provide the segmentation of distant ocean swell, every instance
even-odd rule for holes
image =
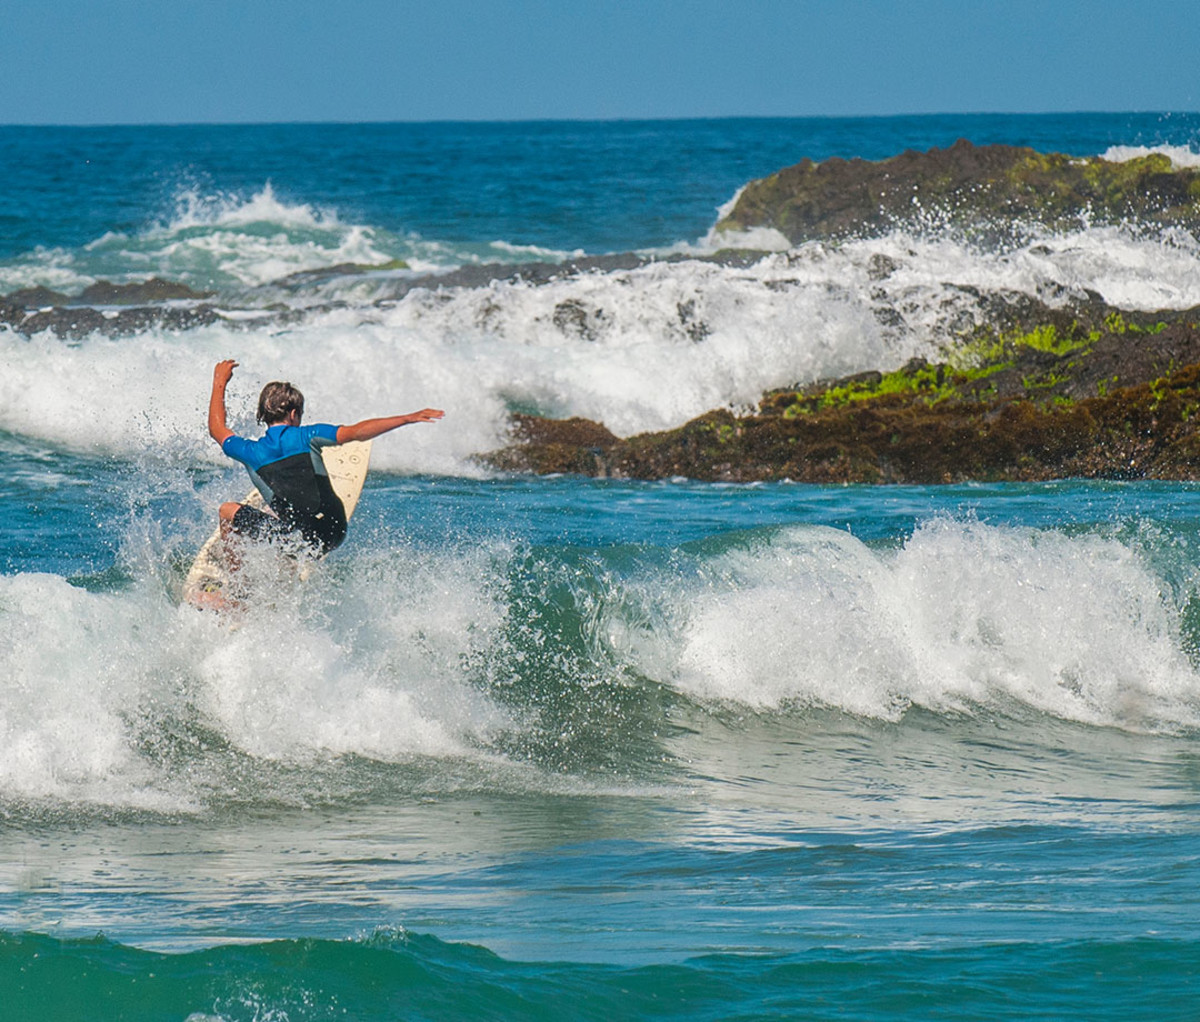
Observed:
[[[398,263],[411,273],[432,272],[484,261],[509,263],[566,258],[570,253],[504,242],[452,243],[394,234],[384,227],[342,222],[336,211],[317,209],[306,203],[281,202],[269,182],[243,200],[231,195],[201,195],[189,189],[178,194],[175,215],[165,223],[152,223],[136,233],[110,231],[79,248],[41,247],[0,263],[0,294],[25,287],[42,286],[75,295],[101,278],[119,284],[155,276],[183,283],[200,292],[216,292],[226,301],[255,301],[255,289],[297,274],[342,266],[342,276],[378,268],[396,277]]]
[[[109,230],[77,247],[41,245],[0,259],[0,294],[38,285],[73,295],[100,279],[121,283],[160,276],[217,296],[217,301],[256,305],[283,298],[298,304],[339,298],[335,288],[311,289],[332,279],[359,299],[388,297],[388,282],[480,264],[560,263],[572,257],[605,254],[604,250],[543,246],[502,239],[446,240],[347,219],[334,208],[322,208],[299,199],[283,200],[269,181],[247,195],[199,193],[192,185],[177,192],[173,215],[135,230]],[[1103,272],[1106,262],[1113,271],[1166,277],[1164,287],[1172,280],[1170,251],[1152,265],[1137,266],[1131,255],[1150,251],[1145,243],[1166,240],[1168,249],[1189,239],[1182,232],[1156,231],[1154,223],[1130,224],[1124,229],[1091,225],[1082,217],[1078,232],[1062,236],[1061,242],[1030,224],[1006,236],[1018,245],[994,248],[1006,235],[986,232],[986,220],[974,231],[948,230],[939,209],[916,206],[912,222],[896,232],[895,241],[878,243],[885,254],[916,243],[929,276],[937,276],[939,260],[963,258],[972,247],[978,259],[989,255],[992,272],[1007,273],[1011,282],[1053,267],[1055,279],[1070,286],[1072,271]],[[711,255],[719,249],[786,250],[791,247],[779,233],[761,227],[753,237],[711,231],[658,246],[632,246],[627,250],[661,258]],[[1180,147],[1158,147],[1182,167],[1200,156]],[[1153,150],[1127,148],[1108,152],[1110,157],[1131,158]],[[826,246],[807,244],[798,249],[820,254]],[[1112,244],[1131,246],[1124,259]],[[732,202],[712,210],[713,222]],[[1121,305],[1121,296],[1110,293],[1108,301]]]
[[[680,963],[627,968],[566,963],[512,962],[470,945],[447,944],[429,936],[384,932],[355,941],[287,940],[168,955],[143,951],[98,939],[62,941],[34,934],[0,934],[0,984],[6,995],[5,1017],[13,1022],[52,1018],[115,1018],[135,1022],[173,1018],[194,1022],[316,1022],[333,1018],[364,1020],[399,1018],[437,1022],[456,1019],[607,1020],[778,1018],[873,1020],[892,1017],[945,1019],[1083,1017],[1091,1019],[1181,1020],[1193,1017],[1199,982],[1195,966],[1200,944],[1178,940],[1074,941],[1046,944],[980,944],[954,948],[888,949],[849,952],[818,949],[787,955],[712,955]]]

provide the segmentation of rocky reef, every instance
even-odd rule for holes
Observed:
[[[1200,479],[1200,309],[1146,313],[1116,309],[1092,293],[1052,307],[1023,293],[976,295],[985,320],[943,346],[939,359],[768,392],[751,414],[716,409],[674,430],[619,439],[598,423],[514,416],[513,443],[483,460],[501,470],[652,479],[674,477],[743,482],[786,479],[818,483],[947,483],[968,480],[1042,480],[1067,477]],[[807,160],[746,186],[716,230],[734,232],[771,227],[793,243],[875,237],[899,226],[954,227],[977,237],[1009,239],[1036,225],[1050,230],[1090,222],[1121,222],[1131,229],[1200,228],[1200,168],[1179,169],[1161,152],[1118,162],[961,141],[946,149],[903,153],[888,160]],[[886,277],[893,267],[883,266],[871,279]]]
[[[1022,322],[1006,330],[989,327],[947,350],[943,361],[914,360],[890,373],[874,371],[765,394],[756,412],[739,416],[726,409],[710,411],[677,429],[620,439],[596,422],[515,416],[513,444],[484,460],[500,470],[648,479],[676,477],[735,482],[785,480],[819,483],[947,483],[965,481],[1033,481],[1067,477],[1200,479],[1200,309],[1158,314],[1126,314],[1097,302],[1068,312],[1027,303]]]
[[[110,336],[124,336],[157,327],[182,330],[212,323],[219,318],[216,309],[202,301],[212,295],[207,292],[197,292],[182,284],[156,277],[142,282],[115,284],[101,279],[74,297],[42,287],[21,289],[0,298],[0,322],[29,337],[48,329],[60,337],[77,339],[96,332]]]
[[[947,319],[938,353],[900,366],[782,388],[763,395],[754,410],[717,408],[676,429],[621,438],[597,422],[513,414],[510,444],[480,460],[498,470],[649,479],[673,477],[744,482],[787,479],[820,483],[939,483],[969,480],[1041,480],[1065,477],[1200,479],[1200,308],[1147,312],[1116,308],[1078,286],[1040,285],[1035,292],[992,290],[946,281],[942,287],[969,300],[971,315]],[[1042,241],[1028,242],[1028,229],[1074,227],[1080,222],[1119,222],[1156,244],[1163,227],[1200,232],[1200,168],[1178,168],[1161,152],[1119,162],[960,142],[946,149],[903,153],[888,160],[806,160],[745,187],[715,233],[772,228],[794,245],[818,239],[835,251],[845,239],[874,237],[911,222],[927,232],[949,226],[981,242],[984,251],[1013,251],[1013,240],[1036,253]],[[284,322],[345,304],[338,283],[371,275],[371,301],[383,307],[419,290],[474,290],[509,281],[538,288],[597,274],[620,275],[653,262],[702,260],[730,267],[755,266],[767,253],[730,248],[706,255],[618,253],[544,263],[470,265],[438,274],[399,273],[401,262],[370,266],[348,263],[299,273],[221,299],[160,278],[123,286],[100,281],[77,296],[34,287],[0,298],[0,324],[28,338],[47,330],[64,338],[131,335],[149,329],[189,329],[219,320],[230,326]],[[605,310],[569,293],[540,315],[571,341],[596,342],[609,322]],[[866,267],[875,319],[885,331],[907,329],[898,307],[904,296],[886,292],[903,258],[878,251]],[[687,342],[706,344],[710,329],[690,298],[678,302],[675,329]],[[779,291],[796,282],[769,278],[762,286]],[[792,253],[772,257],[791,266]]]
[[[1092,222],[1135,222],[1141,224],[1200,226],[1200,168],[1175,168],[1168,156],[1156,152],[1120,163],[1096,157],[1078,158],[1058,153],[1043,154],[1029,148],[1000,145],[977,146],[962,139],[949,148],[905,152],[884,161],[833,158],[819,163],[808,159],[746,186],[715,230],[719,233],[769,226],[795,244],[811,240],[870,236],[918,220],[956,222],[977,231],[1002,232],[1021,225],[1065,226],[1085,216]]]

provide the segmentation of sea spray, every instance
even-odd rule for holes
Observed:
[[[274,590],[264,584],[269,573],[249,562],[243,570],[259,585],[247,607],[223,616],[172,603],[158,578],[97,593],[75,587],[54,576],[21,574],[0,580],[0,626],[8,669],[0,694],[7,736],[0,760],[0,789],[8,798],[50,798],[126,806],[188,808],[214,783],[209,770],[237,770],[242,755],[292,766],[350,753],[387,763],[421,757],[485,757],[488,733],[507,723],[505,715],[461,670],[497,626],[489,552],[435,555],[394,550],[359,561],[357,581],[347,588],[343,575],[315,578],[302,599],[293,585]],[[273,798],[269,784],[253,797]]]

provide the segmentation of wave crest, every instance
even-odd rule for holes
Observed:
[[[1177,608],[1163,596],[1163,584],[1132,547],[1114,538],[992,526],[969,520],[935,520],[924,524],[897,550],[872,550],[849,534],[826,528],[800,527],[783,530],[767,543],[725,553],[705,568],[703,588],[668,600],[667,627],[634,654],[648,671],[694,697],[766,709],[798,704],[830,707],[860,715],[898,721],[912,705],[940,712],[972,712],[974,707],[1017,704],[1065,720],[1138,729],[1193,727],[1200,723],[1200,678],[1184,653]]]

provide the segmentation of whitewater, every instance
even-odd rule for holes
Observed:
[[[879,488],[518,477],[494,473],[482,457],[509,442],[513,413],[596,419],[621,436],[675,427],[710,409],[752,410],[766,391],[936,356],[1002,302],[1033,298],[1057,308],[1096,294],[1120,310],[1185,310],[1200,306],[1200,239],[1148,223],[1027,227],[1000,238],[944,225],[934,210],[881,236],[790,246],[776,234],[722,235],[713,225],[745,182],[807,157],[883,157],[966,138],[1121,160],[1161,151],[1180,167],[1200,162],[1200,119],[1187,115],[1083,115],[516,125],[302,125],[249,128],[0,128],[0,296],[43,287],[41,303],[86,305],[113,323],[123,307],[78,298],[90,285],[164,279],[192,289],[163,308],[208,311],[199,325],[0,333],[0,872],[0,998],[5,1018],[237,1020],[524,1018],[1193,1018],[1200,848],[1196,762],[1200,721],[1200,540],[1193,483],[1095,481]],[[447,418],[380,438],[349,539],[303,586],[273,585],[235,623],[179,604],[181,579],[222,503],[248,487],[204,431],[212,364],[240,361],[228,395],[232,428],[253,435],[256,392],[270,378],[303,388],[309,420],[340,422],[437,406]]]

